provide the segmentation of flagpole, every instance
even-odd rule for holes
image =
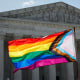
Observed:
[[[73,28],[74,32],[74,38],[75,44],[76,56],[77,62],[76,60],[77,72],[77,80],[79,80],[79,76],[78,69],[78,57],[76,45],[76,40],[75,31],[75,27]]]

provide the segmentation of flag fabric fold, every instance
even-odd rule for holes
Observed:
[[[57,33],[46,36],[47,37],[31,38],[20,39],[9,41],[8,43],[9,57],[11,58],[13,65],[14,63],[15,68],[14,72],[15,72],[20,69],[29,69],[31,70],[38,67],[50,65],[61,63],[65,63],[69,62],[76,61],[76,54],[75,47],[74,34],[73,30],[69,29],[70,30],[67,30]]]

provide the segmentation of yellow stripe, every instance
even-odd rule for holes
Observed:
[[[35,46],[27,49],[21,50],[23,51],[10,52],[9,51],[9,56],[12,57],[19,57],[29,53],[29,52],[40,51],[48,50],[52,42],[47,44]]]
[[[48,39],[44,41],[39,42],[31,44],[27,44],[14,46],[8,46],[9,50],[9,52],[12,52],[21,51],[28,48],[39,45],[43,45],[51,42],[55,40],[56,37],[55,37]]]

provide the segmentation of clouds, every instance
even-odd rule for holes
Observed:
[[[30,6],[36,3],[35,2],[34,0],[28,0],[30,1],[23,2],[22,5],[23,7],[28,6]]]

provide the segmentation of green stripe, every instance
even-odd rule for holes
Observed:
[[[37,57],[41,55],[46,55],[44,54],[51,55],[55,55],[53,53],[48,50],[44,50],[46,51],[39,51],[31,52],[23,56],[19,57],[11,57],[12,62],[18,62],[23,60],[30,59]]]

